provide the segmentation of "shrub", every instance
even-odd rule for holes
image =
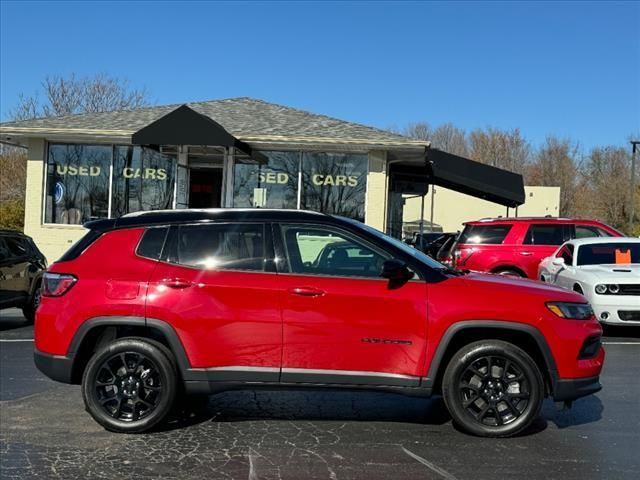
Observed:
[[[5,201],[0,204],[0,229],[5,229],[23,231],[24,225],[24,200],[8,200],[10,201]]]

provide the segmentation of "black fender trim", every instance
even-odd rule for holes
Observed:
[[[184,348],[176,332],[169,324],[161,320],[134,316],[102,316],[92,318],[84,322],[79,328],[74,336],[68,349],[66,357],[71,359],[72,364],[74,362],[76,354],[89,331],[96,327],[119,326],[127,326],[140,327],[157,330],[164,336],[174,354],[179,369],[183,375],[190,370],[190,364]]]
[[[506,331],[513,331],[526,334],[533,338],[540,350],[544,358],[551,382],[551,393],[554,392],[559,378],[556,363],[550,348],[543,334],[536,328],[530,325],[519,323],[506,321],[486,320],[470,320],[456,323],[449,327],[442,337],[439,343],[430,365],[427,377],[423,379],[422,386],[432,389],[438,375],[442,360],[451,342],[455,335],[462,331],[470,329],[485,328]]]

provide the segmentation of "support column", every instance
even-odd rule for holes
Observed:
[[[370,151],[368,155],[369,163],[369,168],[367,178],[367,186],[365,204],[365,223],[370,226],[384,232],[386,220],[388,191],[387,160],[387,151]]]

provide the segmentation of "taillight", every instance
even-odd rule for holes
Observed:
[[[42,296],[55,297],[61,296],[68,292],[78,279],[74,276],[69,274],[62,274],[45,272],[42,281],[41,294]]]
[[[460,266],[464,266],[466,263],[475,252],[474,248],[457,248],[454,253],[454,263],[456,267]]]

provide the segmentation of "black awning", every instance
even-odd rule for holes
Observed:
[[[427,154],[427,164],[431,170],[432,183],[438,185],[509,207],[517,207],[525,202],[524,182],[522,175],[518,174],[435,149],[428,149]]]
[[[412,162],[392,164],[390,171],[392,175],[392,187],[394,184],[393,177],[397,176],[399,180],[412,178],[412,179],[440,186],[509,207],[516,207],[523,204],[525,200],[524,184],[522,176],[518,174],[435,149],[429,149],[426,153],[426,161],[418,163]]]
[[[195,111],[187,105],[183,105],[139,130],[132,135],[132,144],[137,145],[193,145],[235,147],[257,161],[265,164],[267,160],[265,156],[255,151],[247,144],[237,139],[211,118]]]

